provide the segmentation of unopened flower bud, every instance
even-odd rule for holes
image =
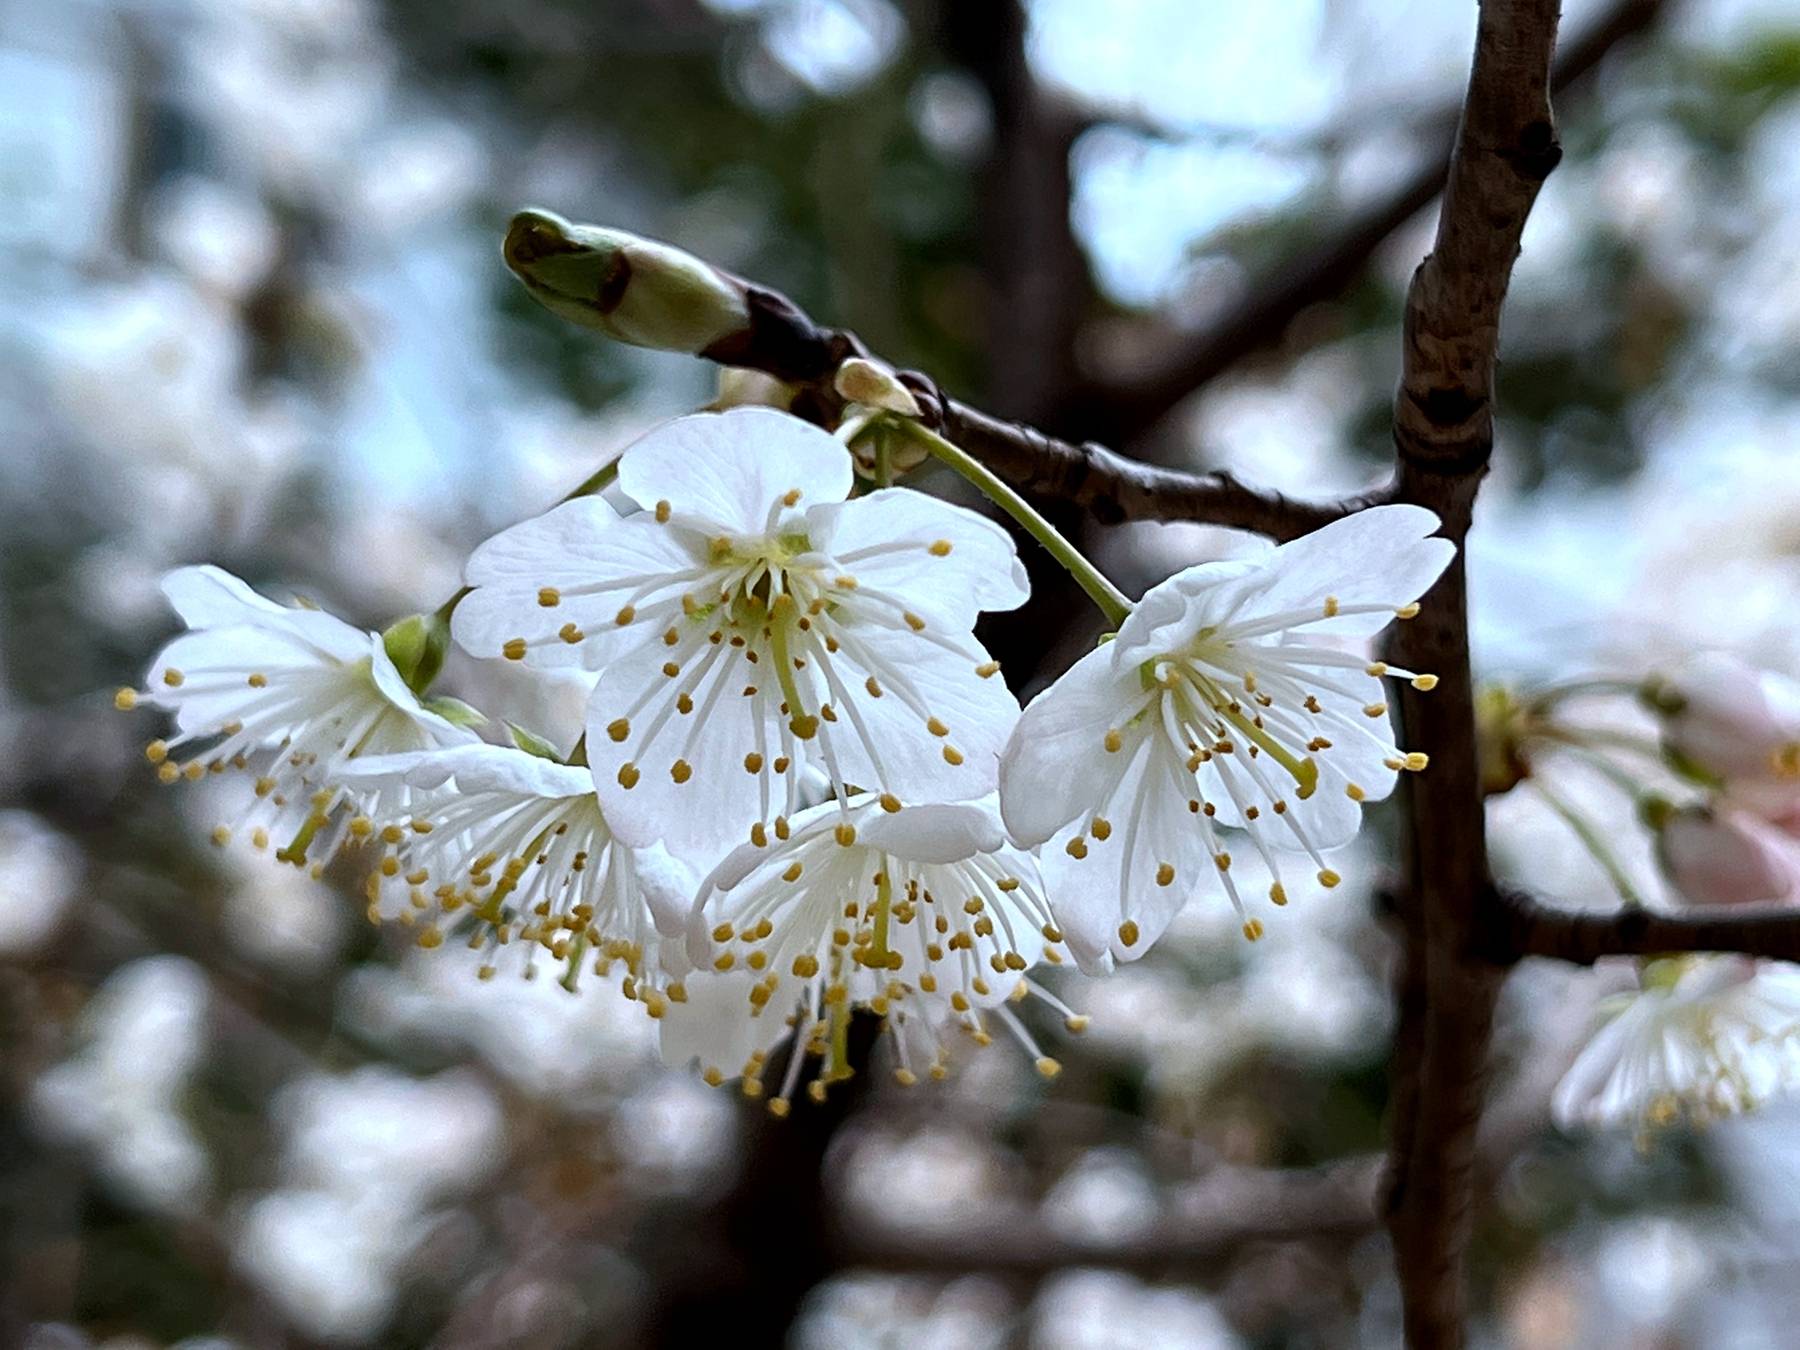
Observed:
[[[439,615],[414,614],[397,621],[383,631],[382,638],[386,652],[398,672],[415,694],[423,694],[441,672],[449,645],[450,636],[448,622]]]
[[[1800,688],[1719,653],[1699,656],[1656,686],[1656,706],[1663,711],[1668,745],[1675,754],[1711,776],[1727,782],[1778,778],[1800,744]]]
[[[571,223],[549,212],[527,209],[514,216],[504,241],[504,259],[536,300],[561,317],[600,330],[616,340],[653,349],[698,353],[749,325],[749,314],[742,288],[708,263],[678,248],[618,230]]]
[[[1746,812],[1687,809],[1673,812],[1664,822],[1657,838],[1660,862],[1673,885],[1690,902],[1709,906],[1781,901],[1800,898],[1800,841]]]
[[[919,417],[922,411],[915,397],[891,368],[882,363],[861,357],[852,357],[845,360],[837,371],[834,381],[837,392],[848,402],[913,418]]]

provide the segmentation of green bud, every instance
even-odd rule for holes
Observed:
[[[599,330],[618,341],[653,349],[697,353],[749,326],[749,314],[742,287],[701,259],[672,246],[613,229],[571,223],[552,213],[525,209],[512,218],[504,243],[504,259],[535,299],[562,318]]]
[[[438,696],[423,701],[423,706],[429,711],[438,715],[458,727],[476,728],[486,725],[488,719],[482,712],[462,700],[448,696]]]
[[[550,742],[541,736],[508,720],[505,724],[515,746],[521,750],[536,757],[560,763],[562,759]]]
[[[422,696],[441,672],[448,649],[450,637],[448,620],[440,614],[426,615],[415,614],[394,622],[382,633],[385,650],[403,679],[414,693]]]

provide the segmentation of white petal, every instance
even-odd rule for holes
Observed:
[[[1455,546],[1448,540],[1430,537],[1440,524],[1435,514],[1422,507],[1392,503],[1357,512],[1280,546],[1268,559],[1269,585],[1241,617],[1322,606],[1328,596],[1336,599],[1342,607],[1366,604],[1399,607],[1418,599],[1433,584],[1455,555]],[[1392,616],[1376,613],[1338,617],[1310,627],[1307,632],[1367,636],[1382,629]]]
[[[1097,806],[1097,780],[1104,771],[1104,740],[1107,730],[1122,727],[1133,708],[1142,701],[1142,687],[1136,666],[1116,667],[1111,643],[1084,656],[1026,707],[1001,757],[999,781],[1001,810],[1011,838],[1027,848],[1043,843],[1064,824]]]
[[[1120,628],[1113,644],[1121,665],[1168,654],[1188,645],[1204,627],[1220,625],[1238,612],[1245,596],[1258,592],[1266,582],[1265,559],[1226,559],[1199,564],[1182,570],[1146,592]]]
[[[947,650],[910,631],[859,627],[847,632],[840,652],[829,657],[844,697],[833,695],[814,661],[810,673],[822,676],[815,687],[837,707],[837,723],[822,726],[809,754],[813,763],[825,764],[823,738],[827,737],[844,781],[873,790],[883,787],[907,802],[962,801],[992,793],[997,783],[999,758],[1019,717],[1018,701],[998,674],[984,678],[975,672],[987,654],[970,640],[968,656]],[[949,730],[942,738],[928,730],[927,718],[901,695],[903,684],[922,708]],[[884,691],[880,698],[869,696],[866,682],[872,674]],[[864,740],[845,703],[852,704],[874,750]],[[948,746],[962,761],[954,764],[944,756]]]
[[[809,423],[773,409],[744,406],[721,413],[703,413],[676,419],[654,430],[628,448],[620,458],[619,485],[646,511],[667,500],[676,514],[706,522],[728,535],[763,535],[772,505],[796,489],[800,508],[844,500],[852,487],[853,471],[849,452],[829,434]]]
[[[284,607],[260,595],[239,578],[212,564],[177,568],[163,577],[162,589],[170,604],[188,627],[194,629],[258,622],[263,616],[287,614]]]
[[[347,782],[397,777],[411,787],[434,789],[454,780],[455,789],[462,793],[495,792],[550,799],[583,796],[592,792],[592,780],[588,770],[551,761],[514,748],[487,744],[469,744],[450,748],[348,762],[339,775]]]
[[[1221,890],[1218,867],[1208,849],[1203,828],[1189,809],[1184,770],[1164,738],[1154,737],[1139,748],[1112,795],[1055,834],[1040,854],[1039,866],[1055,918],[1078,962],[1088,971],[1102,971],[1115,962],[1137,960],[1157,941],[1190,896]],[[1104,842],[1088,832],[1093,815],[1101,815],[1111,827]],[[1120,928],[1128,920],[1137,926],[1136,939],[1128,945],[1121,939]],[[1066,846],[1077,836],[1084,836],[1085,857],[1073,857]],[[1165,865],[1174,871],[1167,885],[1158,882]]]
[[[578,666],[595,671],[622,650],[651,638],[644,621],[621,626],[616,620],[627,601],[644,588],[643,578],[671,577],[664,594],[679,597],[681,573],[691,571],[704,557],[703,546],[690,532],[657,523],[649,513],[622,520],[605,502],[582,497],[507,529],[480,545],[465,566],[465,580],[476,589],[461,599],[452,617],[452,637],[470,654],[484,658],[501,658],[508,643],[521,637],[527,641],[526,663],[542,667]],[[571,623],[583,635],[571,644],[558,635]],[[545,605],[546,591],[556,592],[552,603]]]
[[[753,1053],[770,1049],[787,1030],[784,1011],[772,1004],[758,1016],[751,1017],[750,990],[756,978],[742,972],[695,974],[684,982],[686,1001],[670,1004],[659,1022],[661,1051],[664,1062],[674,1067],[688,1067],[697,1061],[703,1070],[715,1070],[726,1078],[738,1076]]]
[[[623,655],[604,668],[588,707],[587,746],[594,782],[607,817],[618,836],[635,848],[663,841],[675,855],[704,869],[748,836],[750,825],[762,818],[760,774],[745,770],[746,755],[761,752],[765,774],[782,751],[785,728],[778,717],[778,697],[744,697],[742,688],[774,683],[765,666],[749,666],[735,649],[704,647],[696,663],[718,653],[691,693],[693,712],[676,712],[678,692],[690,684],[690,677],[671,679],[663,673],[664,649],[659,642]],[[641,704],[641,711],[629,715],[627,739],[615,742],[608,728]],[[783,813],[788,808],[781,783],[773,785],[770,813]],[[693,770],[686,782],[674,782],[674,765],[684,759]],[[632,787],[624,788],[620,777],[629,763],[637,775]]]
[[[438,714],[425,709],[395,667],[379,634],[367,634],[371,677],[382,696],[422,730],[430,740],[446,745],[477,742],[479,738],[471,729],[457,726]]]
[[[857,818],[857,843],[915,863],[946,864],[965,860],[977,854],[1001,849],[1006,841],[993,808],[985,803],[935,803],[902,808],[897,814],[868,810]]]
[[[886,488],[850,501],[817,506],[806,512],[807,532],[815,550],[829,554],[863,586],[903,597],[908,607],[939,627],[970,629],[981,611],[1008,611],[1021,605],[1029,594],[1027,577],[1010,536],[1001,527],[974,512],[906,488]],[[938,545],[941,556],[929,550]]]

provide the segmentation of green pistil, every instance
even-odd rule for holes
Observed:
[[[1297,784],[1296,796],[1302,800],[1309,798],[1316,789],[1319,775],[1317,765],[1311,756],[1300,757],[1282,746],[1263,729],[1227,703],[1214,703],[1215,711],[1291,775]]]

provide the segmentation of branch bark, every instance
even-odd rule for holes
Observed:
[[[1588,966],[1607,956],[1648,956],[1684,952],[1725,952],[1800,963],[1800,912],[1790,905],[1756,905],[1671,914],[1642,909],[1595,913],[1554,909],[1519,891],[1497,890],[1486,935],[1486,947],[1494,960],[1513,961],[1526,956],[1540,956]]]
[[[1420,618],[1397,627],[1389,645],[1394,664],[1438,674],[1438,687],[1426,696],[1407,690],[1401,705],[1409,744],[1429,748],[1433,767],[1409,797],[1406,886],[1401,897],[1405,944],[1387,1219],[1401,1284],[1407,1341],[1412,1347],[1459,1347],[1464,1343],[1466,1315],[1463,1259],[1470,1236],[1476,1126],[1481,1108],[1494,1006],[1506,967],[1484,960],[1475,939],[1482,904],[1494,893],[1488,869],[1470,670],[1463,553],[1475,497],[1492,451],[1494,370],[1501,308],[1525,222],[1542,182],[1561,157],[1548,97],[1559,0],[1483,0],[1469,89],[1451,163],[1434,247],[1415,273],[1406,301],[1402,380],[1395,401],[1396,500],[1430,507],[1459,547],[1457,559],[1425,599]]]

